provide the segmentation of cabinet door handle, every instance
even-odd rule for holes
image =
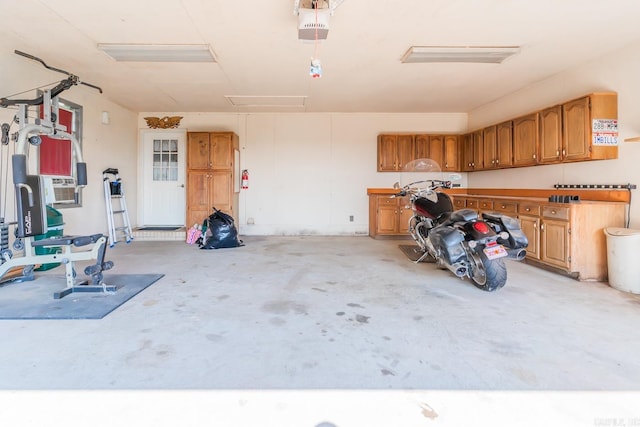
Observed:
[[[544,231],[544,224],[541,224],[540,226],[540,230],[543,231]]]
[[[533,154],[533,159],[536,159],[536,154]]]

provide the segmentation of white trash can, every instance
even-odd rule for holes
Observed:
[[[607,250],[608,279],[611,287],[619,290],[636,294],[640,294],[640,267],[638,264],[638,256],[640,253],[640,230],[636,230],[625,228],[608,227],[604,231],[606,236]]]

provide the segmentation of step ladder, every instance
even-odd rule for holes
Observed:
[[[131,227],[127,209],[125,195],[121,180],[118,174],[120,172],[115,168],[109,168],[103,171],[103,179],[107,214],[109,230],[109,247],[113,247],[121,238],[128,244],[133,240]]]

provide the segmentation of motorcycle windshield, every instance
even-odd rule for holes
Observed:
[[[437,161],[429,158],[419,158],[406,163],[403,167],[402,172],[415,172],[419,173],[430,172],[441,172],[441,168]]]
[[[409,185],[412,189],[421,191],[421,196],[432,200],[433,202],[437,202],[437,196],[435,192],[427,190],[430,184],[428,180],[441,180],[445,178],[437,161],[429,158],[419,158],[405,164],[402,170],[400,186],[402,187]]]

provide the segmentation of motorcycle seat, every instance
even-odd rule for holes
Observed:
[[[466,222],[474,220],[478,218],[478,213],[471,209],[461,209],[451,213],[447,221],[449,223],[462,222]]]

